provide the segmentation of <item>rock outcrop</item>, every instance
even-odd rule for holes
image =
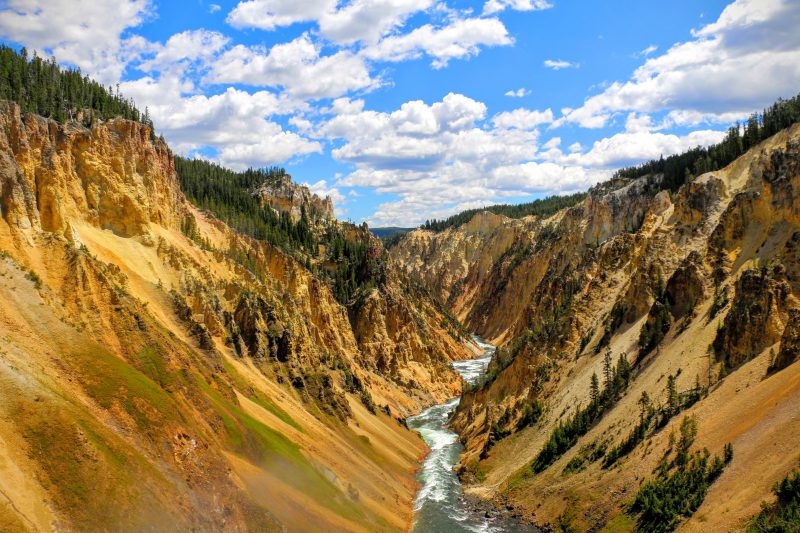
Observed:
[[[299,220],[304,212],[309,218],[314,219],[320,218],[326,220],[334,220],[334,206],[331,198],[327,195],[324,199],[310,192],[308,187],[293,183],[289,175],[285,174],[270,182],[266,182],[253,193],[264,203],[281,212],[286,212],[295,221]]]

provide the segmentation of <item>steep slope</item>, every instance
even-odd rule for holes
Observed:
[[[681,527],[686,530],[739,529],[769,495],[772,487],[798,464],[795,442],[800,431],[796,408],[800,393],[800,365],[793,364],[797,358],[798,274],[797,242],[800,237],[800,125],[796,125],[755,146],[726,168],[698,176],[673,193],[661,189],[661,175],[616,180],[593,189],[584,202],[543,220],[534,217],[512,220],[488,214],[476,215],[469,224],[437,233],[417,229],[390,250],[406,271],[430,284],[466,325],[500,346],[484,383],[464,395],[453,423],[466,446],[460,474],[472,493],[499,501],[539,524],[597,530],[605,526],[626,531],[636,524],[623,508],[674,447],[671,435],[685,415],[696,417],[698,429],[693,449],[706,448],[722,457],[724,444],[733,443],[733,459],[711,486],[701,506]]]
[[[46,530],[147,529],[365,531],[403,529],[409,524],[415,487],[413,474],[425,445],[398,420],[455,394],[461,383],[447,362],[473,353],[423,290],[412,290],[390,261],[385,281],[345,308],[334,298],[327,284],[282,250],[237,233],[187,202],[180,190],[171,151],[141,123],[116,119],[84,127],[74,122],[63,124],[21,112],[14,103],[0,103],[0,351],[0,529]]]

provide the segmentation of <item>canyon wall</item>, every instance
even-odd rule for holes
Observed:
[[[465,392],[453,423],[466,447],[459,470],[468,492],[490,499],[539,524],[597,530],[605,526],[626,531],[636,526],[624,509],[672,446],[670,436],[684,416],[695,416],[699,427],[696,444],[720,455],[725,444],[732,443],[735,455],[692,518],[680,525],[683,530],[734,530],[759,511],[761,501],[771,499],[772,486],[798,465],[797,450],[791,445],[800,431],[795,407],[800,399],[800,365],[796,365],[800,220],[800,126],[795,125],[758,145],[724,169],[695,177],[674,193],[660,188],[660,175],[610,182],[593,188],[584,202],[545,219],[533,217],[513,220],[488,213],[477,214],[469,224],[439,233],[416,229],[390,251],[408,274],[430,284],[436,297],[474,331],[500,346],[481,385]],[[603,390],[606,355],[615,367],[624,357],[625,383],[616,387],[612,404],[569,444],[547,442],[551,435],[593,402],[592,375],[598,376]],[[644,392],[654,412],[665,412],[663,427],[647,430],[647,439],[612,461],[607,455],[633,433],[641,418]],[[674,383],[680,409],[669,409],[669,383]],[[548,462],[541,459],[544,449],[567,448]]]
[[[473,355],[473,349],[425,292],[414,289],[390,261],[386,281],[348,308],[335,301],[328,284],[286,253],[240,234],[187,202],[180,190],[170,149],[142,124],[119,119],[83,127],[21,114],[16,104],[0,103],[0,442],[0,530],[50,530],[145,529],[212,530],[377,531],[403,530],[410,524],[415,486],[414,474],[424,443],[402,423],[404,417],[456,394],[462,385],[448,362]],[[191,240],[183,230],[189,220],[194,229]]]

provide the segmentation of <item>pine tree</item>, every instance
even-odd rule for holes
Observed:
[[[648,416],[650,408],[650,399],[648,393],[645,391],[643,391],[638,402],[640,407],[640,421],[643,426],[644,420]]]
[[[599,381],[596,373],[593,373],[591,378],[590,393],[591,401],[594,405],[598,403],[600,393],[599,386]]]
[[[605,382],[605,390],[610,393],[612,388],[613,378],[612,358],[611,350],[607,350],[604,357],[604,367],[603,367]]]
[[[631,372],[631,368],[624,354],[620,354],[618,359],[616,371],[616,376],[620,382],[620,388],[627,386],[630,380]]]
[[[667,407],[669,416],[673,416],[678,412],[679,408],[679,401],[675,377],[669,374],[667,384]]]

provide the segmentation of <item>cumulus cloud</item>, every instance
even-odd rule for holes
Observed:
[[[202,30],[186,31],[172,35],[165,44],[151,43],[144,49],[153,54],[152,58],[142,61],[137,67],[145,72],[166,70],[178,66],[185,68],[187,62],[198,61],[205,62],[212,58],[230,42],[229,38],[218,32]]]
[[[543,62],[544,66],[551,69],[555,70],[559,70],[569,68],[578,68],[580,64],[571,62],[564,60],[554,60],[548,59]]]
[[[314,22],[318,24],[321,35],[340,44],[350,44],[358,41],[375,42],[381,37],[401,26],[409,16],[416,12],[427,9],[434,4],[434,0],[354,0],[339,7],[337,0],[248,0],[240,2],[229,14],[227,20],[231,25],[241,28],[254,28],[270,30],[300,22]]]
[[[264,30],[273,30],[278,27],[291,25],[295,23],[314,20],[316,15],[335,8],[336,0],[308,0],[301,2],[290,0],[250,0],[238,3],[228,15],[226,21],[233,26],[239,28],[256,28]]]
[[[671,109],[671,119],[677,123],[696,123],[701,120],[727,122],[733,117],[741,117],[778,99],[796,94],[800,81],[800,4],[791,0],[737,0],[725,8],[717,20],[693,33],[694,40],[676,44],[663,54],[649,59],[635,71],[630,81],[613,83],[601,93],[586,99],[582,106],[566,113],[567,120],[590,128],[603,127],[615,113],[633,111],[650,113]]]
[[[628,131],[595,141],[588,152],[583,153],[576,151],[567,155],[555,154],[551,159],[563,165],[572,165],[587,168],[614,168],[631,165],[643,161],[679,153],[698,146],[706,146],[720,142],[725,137],[725,132],[713,130],[698,130],[685,135],[668,134],[640,129],[636,131]]]
[[[188,153],[203,147],[211,147],[217,150],[216,160],[234,169],[242,169],[252,166],[265,166],[284,162],[303,155],[320,152],[322,148],[319,143],[284,129],[269,118],[276,115],[287,114],[304,109],[304,105],[266,91],[259,91],[252,94],[230,87],[223,93],[210,96],[195,94],[193,84],[174,75],[166,75],[157,79],[146,77],[121,84],[122,92],[131,96],[142,106],[146,105],[152,117],[173,148],[179,153]]]
[[[541,10],[553,7],[550,3],[545,0],[488,0],[484,5],[483,14],[491,14],[502,11],[506,9],[511,9],[521,11],[526,11]]]
[[[373,224],[414,224],[425,218],[449,214],[453,211],[482,203],[494,203],[500,199],[530,193],[544,181],[507,180],[504,176],[522,162],[528,162],[536,157],[539,134],[532,124],[552,119],[552,111],[526,111],[514,115],[506,128],[506,119],[498,115],[492,121],[499,120],[504,126],[487,128],[485,123],[487,108],[484,104],[461,94],[450,93],[438,102],[430,104],[420,101],[406,102],[393,112],[381,112],[365,109],[362,102],[345,99],[337,100],[330,108],[331,117],[319,127],[319,134],[332,139],[342,139],[343,143],[332,151],[333,157],[340,161],[355,164],[355,170],[337,181],[339,187],[366,186],[383,193],[398,195],[400,200],[384,203],[368,221]],[[548,190],[555,191],[561,187],[575,184],[549,180],[547,184]],[[506,169],[498,174],[497,168]]]
[[[304,34],[288,43],[277,44],[268,50],[262,48],[237,45],[221,54],[211,65],[206,80],[213,83],[239,83],[255,86],[281,87],[294,96],[305,98],[337,97],[352,91],[373,89],[381,82],[371,76],[369,68],[361,57],[344,49],[328,56],[321,55],[319,46],[313,42],[308,34]]]
[[[562,152],[560,136],[541,142],[538,128],[553,121],[553,110],[518,109],[497,114],[487,123],[485,104],[463,95],[451,93],[438,102],[409,101],[390,113],[366,109],[362,100],[338,99],[327,111],[331,117],[319,126],[317,134],[329,139],[341,139],[342,143],[331,152],[335,159],[354,165],[356,170],[336,180],[336,187],[370,187],[380,194],[388,194],[399,198],[382,203],[367,221],[374,225],[413,225],[430,218],[440,218],[468,208],[500,202],[505,199],[538,194],[564,194],[582,190],[609,177],[618,167],[720,141],[725,132],[704,130],[682,135],[660,133],[648,115],[632,114],[628,121],[628,130],[597,141],[587,151],[578,143],[570,144],[566,153]]]
[[[530,110],[519,108],[512,111],[504,112],[497,115],[493,118],[493,122],[496,127],[504,128],[533,129],[543,124],[553,123],[553,115],[552,110],[548,108],[544,111]]]
[[[142,40],[127,42],[121,37],[124,31],[140,24],[152,11],[150,0],[7,0],[0,9],[0,37],[37,50],[44,55],[54,55],[58,61],[75,65],[102,83],[111,84],[119,80],[129,59],[139,53]]]
[[[429,24],[421,26],[406,34],[388,36],[375,45],[365,49],[363,53],[369,59],[395,62],[418,58],[424,54],[432,58],[432,67],[437,68],[445,67],[451,59],[461,59],[476,55],[482,46],[502,46],[511,45],[513,41],[503,23],[495,18],[469,18],[458,19],[442,27],[435,27]]]

